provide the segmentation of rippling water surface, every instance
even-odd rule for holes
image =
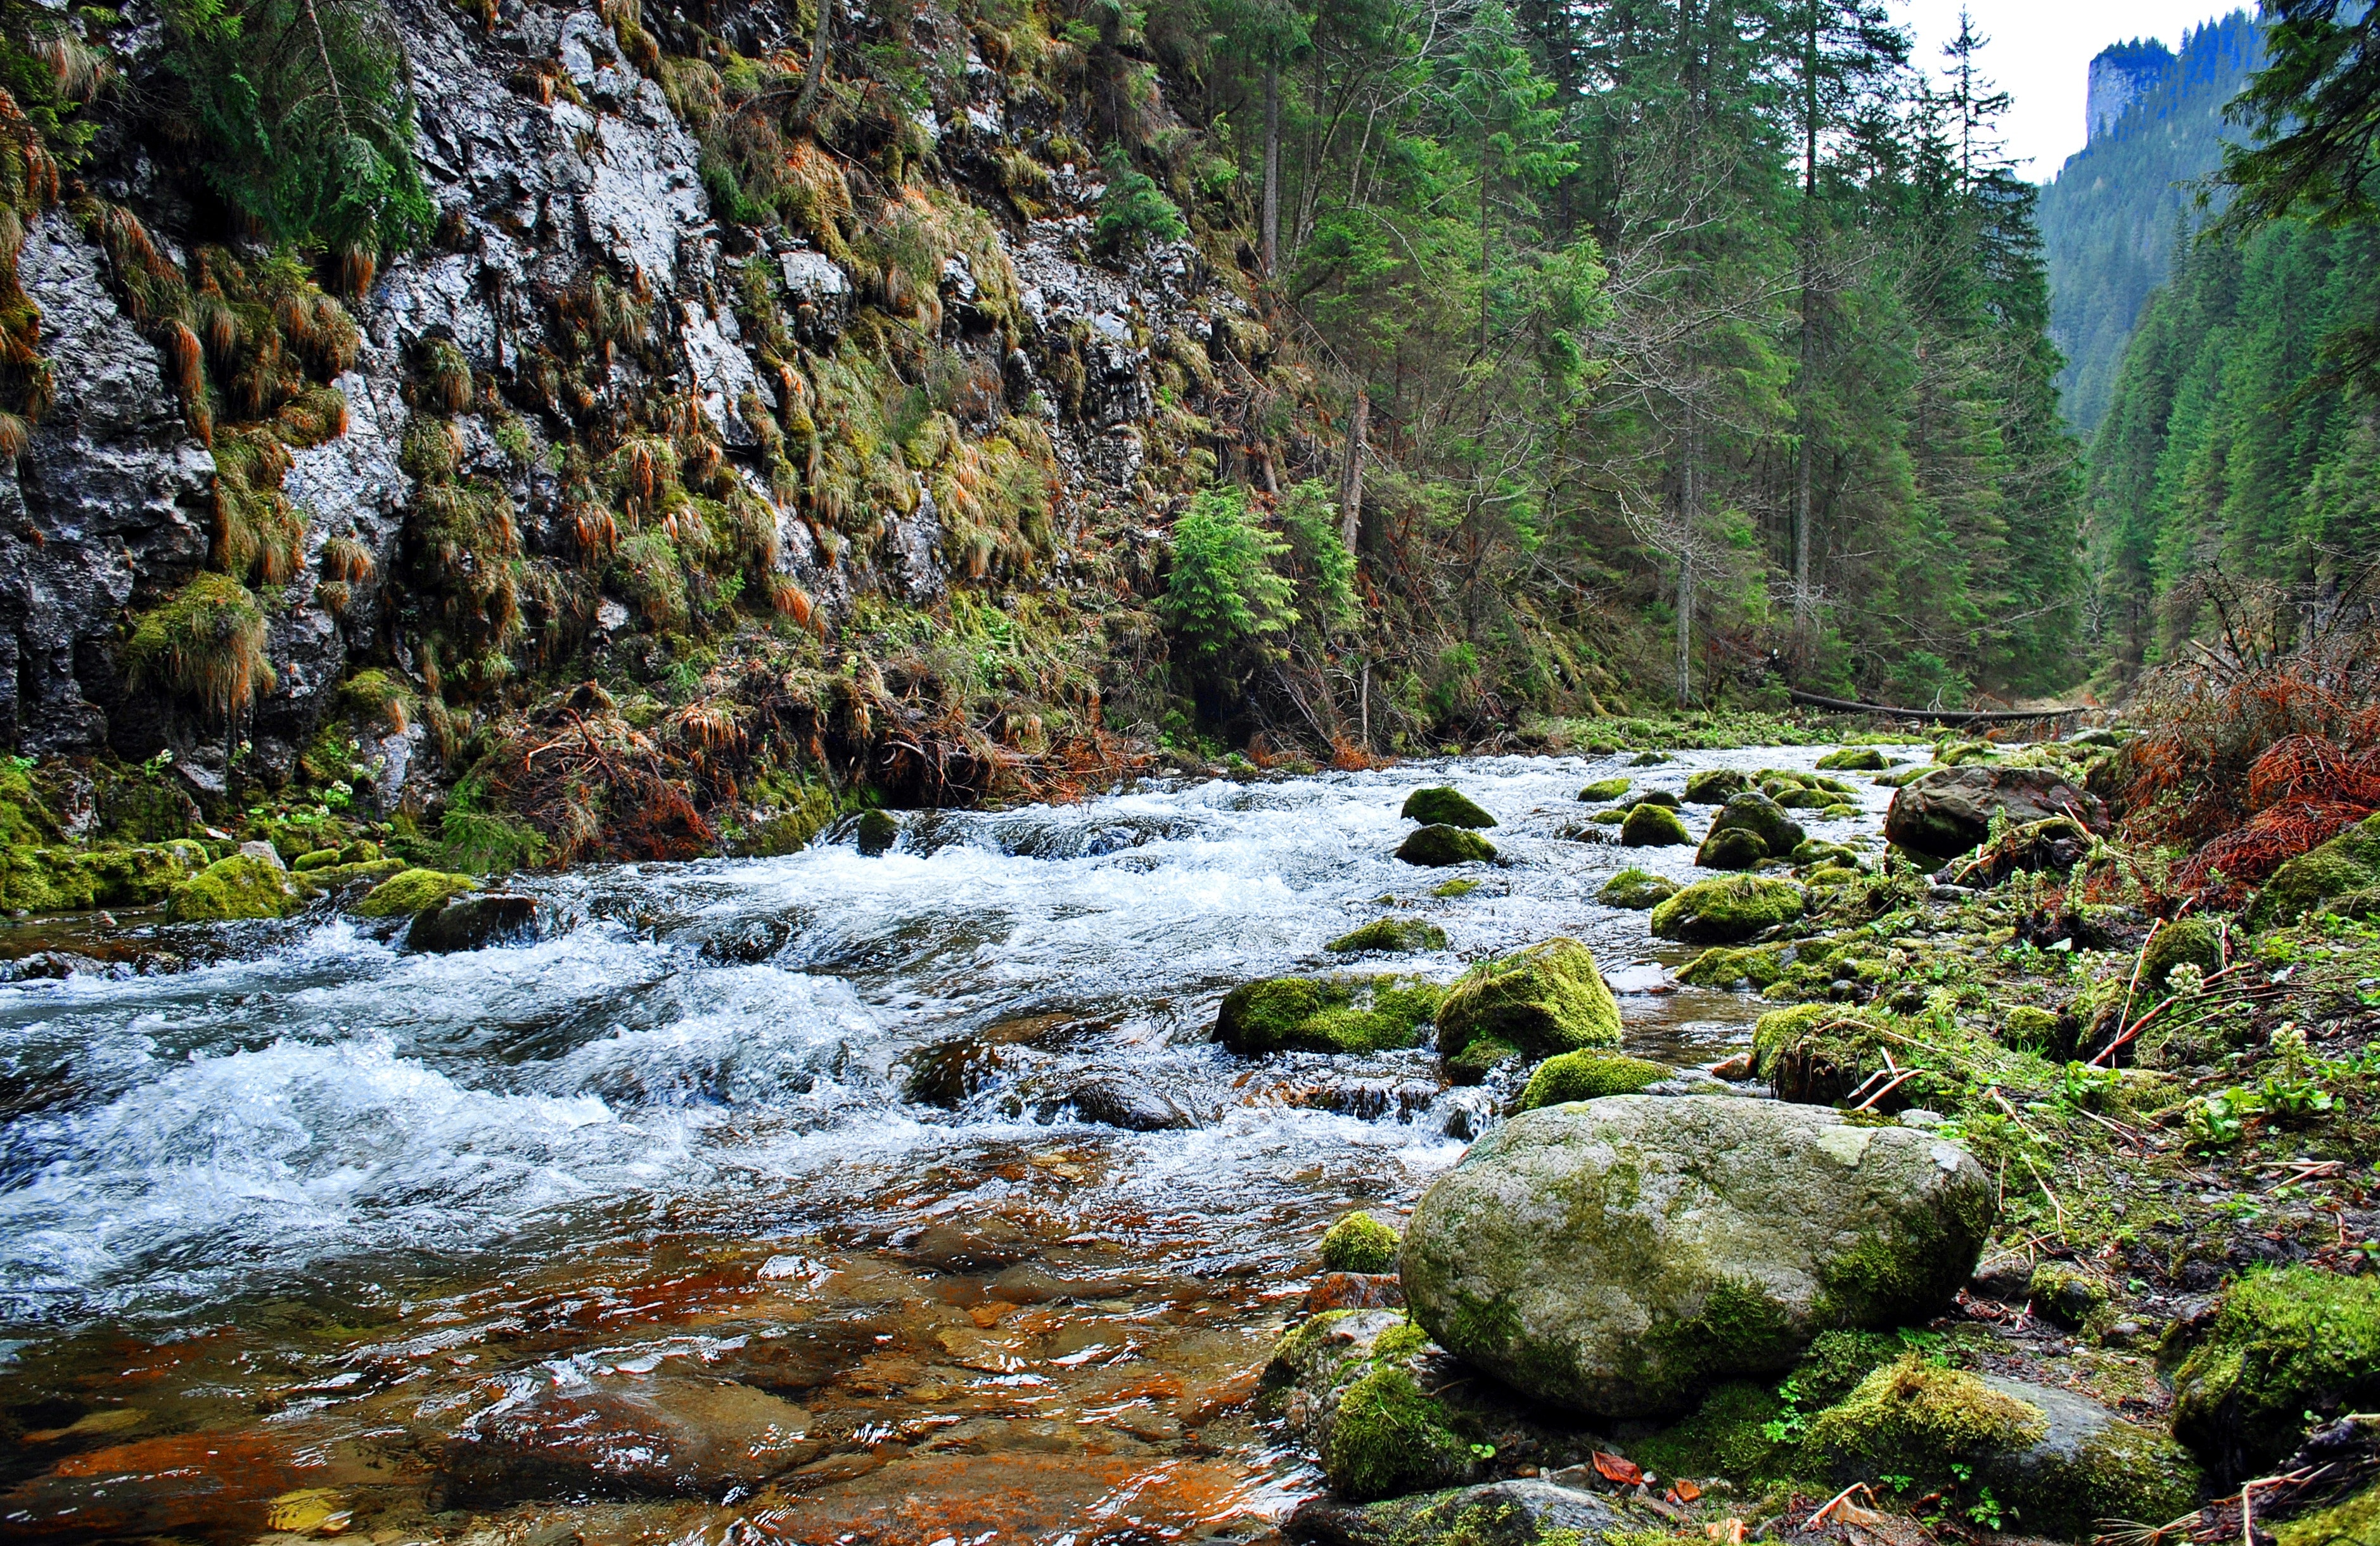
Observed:
[[[1510,758],[1259,784],[1145,788],[1068,808],[907,815],[896,851],[873,859],[837,845],[779,859],[601,870],[537,883],[559,924],[542,943],[447,956],[413,956],[343,919],[254,927],[222,963],[175,976],[0,986],[0,1065],[11,1092],[0,1155],[0,1528],[248,1540],[268,1527],[414,1540],[565,1515],[589,1540],[721,1536],[739,1521],[787,1540],[1145,1540],[1247,1533],[1316,1487],[1306,1467],[1271,1444],[1247,1406],[1267,1345],[1297,1308],[1319,1232],[1350,1205],[1400,1212],[1495,1114],[1498,1090],[1445,1090],[1428,1052],[1238,1060],[1207,1040],[1220,993],[1249,976],[1348,966],[1324,942],[1390,909],[1441,924],[1450,948],[1392,964],[1450,980],[1471,960],[1565,932],[1588,942],[1620,992],[1633,1047],[1678,1062],[1712,1059],[1747,1034],[1750,1002],[1668,984],[1644,917],[1595,903],[1602,881],[1630,863],[1686,878],[1693,850],[1623,850],[1573,797],[1619,761]],[[1392,860],[1406,792],[1451,781],[1498,815],[1499,866],[1422,871]],[[1688,754],[1637,779],[1673,791],[1706,765],[1809,767],[1819,749]],[[1861,781],[1863,821],[1806,825],[1824,837],[1871,830],[1888,795]],[[1482,883],[1460,899],[1430,895],[1456,874]]]

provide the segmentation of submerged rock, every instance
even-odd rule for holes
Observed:
[[[1423,919],[1384,918],[1365,925],[1330,942],[1325,948],[1336,954],[1402,954],[1441,950],[1447,947],[1447,936],[1442,929]]]
[[[1799,917],[1804,907],[1801,890],[1788,882],[1753,875],[1741,875],[1694,883],[1654,908],[1650,921],[1654,935],[1690,943],[1731,943],[1744,941],[1773,926]]]
[[[880,810],[870,809],[861,812],[856,822],[856,843],[858,852],[864,857],[879,857],[891,850],[898,841],[901,829],[894,818]]]
[[[1394,857],[1407,863],[1426,867],[1443,867],[1464,863],[1492,861],[1498,855],[1493,845],[1475,833],[1452,824],[1433,824],[1421,827],[1407,836],[1397,849]]]
[[[1201,1126],[1196,1114],[1142,1079],[1123,1074],[1091,1074],[1059,1087],[1042,1089],[1034,1096],[1037,1116],[1050,1121],[1070,1108],[1080,1120],[1129,1131],[1150,1132],[1192,1129]]]
[[[1672,846],[1688,845],[1694,840],[1673,809],[1661,805],[1648,802],[1638,804],[1630,811],[1621,826],[1621,841],[1628,846]]]
[[[1444,825],[1469,829],[1492,828],[1499,824],[1494,817],[1483,808],[1452,787],[1439,786],[1415,790],[1405,800],[1401,812],[1404,819],[1419,822],[1425,825]]]
[[[680,1378],[658,1378],[570,1388],[540,1383],[472,1417],[446,1444],[441,1459],[442,1479],[450,1503],[460,1506],[504,1506],[524,1497],[722,1497],[733,1489],[756,1487],[781,1471],[811,1459],[825,1446],[808,1438],[809,1414],[791,1402],[747,1386]]]
[[[1895,846],[1939,861],[1965,853],[1986,839],[1994,814],[2003,815],[2009,825],[2022,826],[2065,815],[2095,833],[2107,830],[2105,804],[2052,768],[1972,764],[1934,769],[1899,788],[1886,814],[1885,835]]]
[[[1681,1411],[1717,1382],[1781,1372],[1828,1327],[1888,1327],[1930,1319],[1970,1275],[1991,1223],[1991,1181],[1963,1149],[1909,1129],[1854,1126],[1832,1111],[1731,1098],[1632,1095],[1546,1108],[1519,1116],[1488,1136],[1425,1193],[1409,1224],[1401,1269],[1415,1319],[1452,1353],[1526,1393],[1584,1415],[1618,1418]]]
[[[1597,893],[1597,900],[1605,905],[1633,910],[1647,910],[1672,895],[1680,889],[1676,882],[1631,867],[1614,875]]]
[[[1618,1005],[1587,948],[1574,940],[1557,938],[1508,956],[1477,964],[1448,991],[1437,1015],[1439,1051],[1459,1077],[1515,1054],[1540,1059],[1584,1047],[1612,1045],[1621,1039],[1621,1022]]]
[[[1256,1055],[1282,1051],[1358,1053],[1413,1046],[1420,1040],[1422,1030],[1439,1011],[1444,991],[1415,977],[1339,975],[1324,978],[1281,978],[1259,980],[1232,990],[1220,1004],[1213,1030],[1216,1041],[1235,1053]]]
[[[533,941],[540,935],[540,907],[534,897],[501,894],[458,897],[417,914],[406,935],[407,947],[425,953],[452,954]]]

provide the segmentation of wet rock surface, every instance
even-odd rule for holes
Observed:
[[[1938,859],[1951,858],[1976,846],[1987,835],[1993,816],[1999,813],[2010,825],[2024,826],[2064,815],[2093,832],[2105,831],[2107,820],[2105,803],[2054,768],[1969,764],[1929,771],[1896,791],[1886,817],[1885,835],[1890,842],[1912,852]]]

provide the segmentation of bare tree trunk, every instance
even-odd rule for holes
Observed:
[[[1815,276],[1815,158],[1818,152],[1818,86],[1819,23],[1818,0],[1806,0],[1806,33],[1803,77],[1803,175],[1798,308],[1799,365],[1796,385],[1797,447],[1792,516],[1793,567],[1792,621],[1796,663],[1807,657],[1813,627],[1811,554],[1813,422],[1809,400],[1813,365],[1811,293]]]
[[[1269,280],[1277,274],[1280,195],[1280,122],[1279,60],[1269,56],[1265,65],[1264,104],[1265,115],[1261,226],[1261,262],[1264,274]]]
[[[1367,659],[1363,663],[1359,689],[1359,720],[1363,746],[1368,753],[1372,744],[1369,731],[1368,706],[1368,691],[1371,670],[1371,663]]]
[[[1690,706],[1692,692],[1691,647],[1694,596],[1693,557],[1695,519],[1700,494],[1699,432],[1692,405],[1688,407],[1681,488],[1681,521],[1676,629],[1676,700],[1681,709]]]
[[[1342,542],[1352,555],[1356,551],[1363,493],[1363,460],[1366,447],[1370,405],[1367,386],[1358,383],[1346,446],[1340,494]]]
[[[833,9],[843,0],[817,0],[819,21],[803,89],[792,115],[796,125],[808,126],[821,91],[832,47]]]

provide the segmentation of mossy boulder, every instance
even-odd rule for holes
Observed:
[[[1658,804],[1640,803],[1632,809],[1621,826],[1621,840],[1627,846],[1672,846],[1690,845],[1694,839],[1674,810]]]
[[[1586,803],[1602,803],[1617,800],[1627,792],[1633,782],[1630,778],[1623,775],[1597,781],[1583,787],[1577,797],[1579,801]]]
[[[2203,976],[2211,976],[2222,967],[2222,942],[2216,929],[2202,917],[2192,915],[2164,924],[2144,943],[2139,961],[2138,980],[2143,991],[2164,992],[2172,968],[2185,964],[2195,966]]]
[[[1827,865],[1816,868],[1804,877],[1804,883],[1813,887],[1833,887],[1850,883],[1861,879],[1861,872],[1857,868],[1839,865]]]
[[[1587,1418],[1621,1418],[1682,1412],[1719,1382],[1771,1376],[1791,1368],[1821,1331],[1919,1323],[1938,1312],[1970,1275],[1992,1222],[1991,1178],[1962,1149],[1912,1130],[1852,1126],[1833,1111],[1732,1098],[1628,1095],[1533,1110],[1490,1133],[1425,1192],[1409,1224],[1400,1269],[1413,1315],[1449,1351],[1524,1392]]]
[[[342,862],[341,850],[337,847],[325,847],[302,853],[292,862],[290,868],[299,873],[334,867]]]
[[[1827,806],[1816,813],[1819,819],[1825,821],[1840,821],[1856,820],[1864,813],[1858,806],[1849,803],[1837,803]]]
[[[1497,1068],[1524,1061],[1524,1053],[1510,1043],[1496,1037],[1485,1036],[1473,1039],[1452,1053],[1441,1053],[1441,1065],[1449,1082],[1460,1086],[1481,1085]]]
[[[541,911],[535,898],[516,894],[460,895],[415,915],[406,935],[407,948],[428,954],[452,954],[534,942],[541,933]]]
[[[2109,1302],[2112,1289],[2104,1278],[2064,1262],[2046,1260],[2036,1264],[2028,1282],[2027,1300],[2036,1313],[2054,1323],[2070,1330],[2081,1329],[2092,1316]]]
[[[1787,810],[1823,810],[1838,803],[1839,797],[1828,791],[1815,788],[1803,787],[1784,790],[1773,797],[1780,807]]]
[[[1755,1075],[1768,1081],[1778,1099],[1796,1103],[1828,1105],[1846,1097],[1867,1077],[1876,1060],[1874,1027],[1862,1014],[1830,1003],[1813,1003],[1768,1012],[1755,1023],[1753,1048]]]
[[[1498,825],[1496,819],[1483,808],[1451,786],[1419,788],[1407,797],[1401,812],[1402,817],[1427,825],[1442,825],[1471,829],[1491,828]]]
[[[1937,863],[1965,853],[1985,840],[1996,814],[2011,826],[2023,826],[2058,816],[2071,817],[2094,833],[2107,830],[2106,808],[2100,799],[2051,767],[1970,765],[1933,769],[1898,789],[1888,808],[1883,831],[1891,844]]]
[[[1847,1481],[1888,1471],[1912,1477],[1920,1488],[1951,1487],[1966,1481],[1990,1490],[2027,1535],[2055,1539],[2084,1539],[2106,1517],[2163,1522],[2189,1512],[2195,1501],[2198,1470],[2181,1446],[2152,1430],[2131,1423],[2072,1391],[1931,1365],[1912,1355],[1869,1374],[1849,1395],[1811,1421],[1803,1447]]]
[[[1327,1495],[1309,1499],[1292,1514],[1284,1532],[1289,1540],[1343,1546],[1598,1546],[1609,1541],[1629,1546],[1703,1546],[1702,1534],[1678,1535],[1675,1513],[1655,1500],[1638,1502],[1623,1494],[1585,1490],[1536,1478],[1514,1479],[1410,1495],[1357,1505]]]
[[[1597,893],[1597,900],[1605,905],[1633,910],[1647,910],[1675,894],[1679,888],[1676,883],[1640,869],[1629,868],[1614,875]]]
[[[901,828],[894,817],[880,810],[870,809],[859,812],[855,828],[855,840],[857,850],[863,857],[880,857],[888,852],[897,844]]]
[[[411,917],[478,888],[480,883],[473,876],[413,868],[405,870],[382,881],[355,905],[354,911],[359,916],[369,918]]]
[[[1409,864],[1425,867],[1443,867],[1470,862],[1494,861],[1498,852],[1491,843],[1466,828],[1444,823],[1421,826],[1405,838],[1395,852],[1396,858]]]
[[[374,886],[409,868],[400,859],[378,859],[343,864],[295,873],[292,881],[302,893],[310,896],[323,895],[358,883],[368,883]]]
[[[1694,856],[1697,867],[1726,871],[1748,871],[1771,857],[1767,845],[1755,832],[1738,827],[1714,829],[1706,836]]]
[[[2252,928],[2264,929],[2294,923],[2306,911],[2339,910],[2328,905],[2337,899],[2380,886],[2380,814],[2374,815],[2306,853],[2280,866],[2265,883],[2245,916]]]
[[[1334,1493],[1355,1503],[1457,1485],[1475,1478],[1482,1458],[1472,1450],[1472,1424],[1431,1389],[1439,1382],[1424,1334],[1395,1311],[1346,1309],[1315,1316],[1288,1333],[1275,1347],[1258,1395],[1259,1409],[1281,1416],[1289,1429],[1314,1450]]]
[[[1755,991],[1764,990],[1784,977],[1786,968],[1776,947],[1718,947],[1706,950],[1676,971],[1677,979],[1686,985],[1722,990],[1748,987]]]
[[[1658,789],[1647,789],[1639,792],[1633,797],[1631,805],[1654,805],[1676,810],[1682,808],[1681,797],[1671,792]]]
[[[1374,920],[1331,941],[1325,948],[1336,954],[1402,954],[1441,950],[1447,947],[1447,936],[1440,927],[1419,919],[1383,918]]]
[[[1695,883],[1656,907],[1649,920],[1654,935],[1688,943],[1735,943],[1748,939],[1767,929],[1799,917],[1804,907],[1801,889],[1782,880],[1745,874]]]
[[[2002,1040],[2010,1046],[2026,1050],[2037,1050],[2054,1047],[2061,1028],[2061,1018],[2057,1013],[2040,1006],[2018,1004],[2007,1007],[2003,1013]]]
[[[1882,751],[1871,747],[1844,747],[1820,757],[1815,765],[1823,771],[1878,772],[1891,765]]]
[[[1807,835],[1775,799],[1755,790],[1746,790],[1731,796],[1712,821],[1711,833],[1733,828],[1749,831],[1760,837],[1769,854],[1780,857],[1791,853]]]
[[[1615,1044],[1621,1039],[1621,1013],[1588,949],[1574,940],[1559,937],[1508,956],[1477,964],[1448,991],[1436,1016],[1440,1056],[1454,1060],[1475,1043],[1493,1042],[1536,1059],[1583,1048]]]
[[[2309,1265],[2251,1272],[2228,1287],[2208,1335],[2175,1373],[2175,1435],[2204,1457],[2223,1485],[2257,1475],[2293,1451],[2305,1430],[2307,1413],[2322,1421],[2348,1410],[2370,1410],[2380,1398],[2380,1277],[2347,1277]]]
[[[1517,1111],[1525,1112],[1550,1105],[1593,1100],[1607,1096],[1633,1093],[1670,1076],[1674,1070],[1649,1060],[1611,1053],[1582,1050],[1548,1058],[1536,1067],[1518,1102]]]
[[[297,912],[302,904],[280,867],[253,855],[236,854],[214,862],[174,890],[168,907],[168,916],[175,922],[216,921],[285,918]]]
[[[1669,754],[1647,750],[1639,753],[1631,759],[1629,765],[1633,767],[1649,767],[1666,764],[1674,760]]]
[[[1320,1261],[1327,1271],[1365,1273],[1383,1273],[1394,1271],[1400,1238],[1395,1229],[1360,1210],[1343,1216],[1327,1231],[1319,1246]]]
[[[1336,975],[1323,978],[1276,977],[1244,984],[1227,994],[1219,1008],[1213,1034],[1217,1042],[1244,1056],[1281,1052],[1359,1053],[1413,1046],[1439,1009],[1443,989],[1410,977]]]
[[[1684,797],[1689,804],[1720,805],[1732,796],[1749,789],[1752,782],[1746,773],[1735,769],[1706,769],[1689,774],[1685,784]]]

